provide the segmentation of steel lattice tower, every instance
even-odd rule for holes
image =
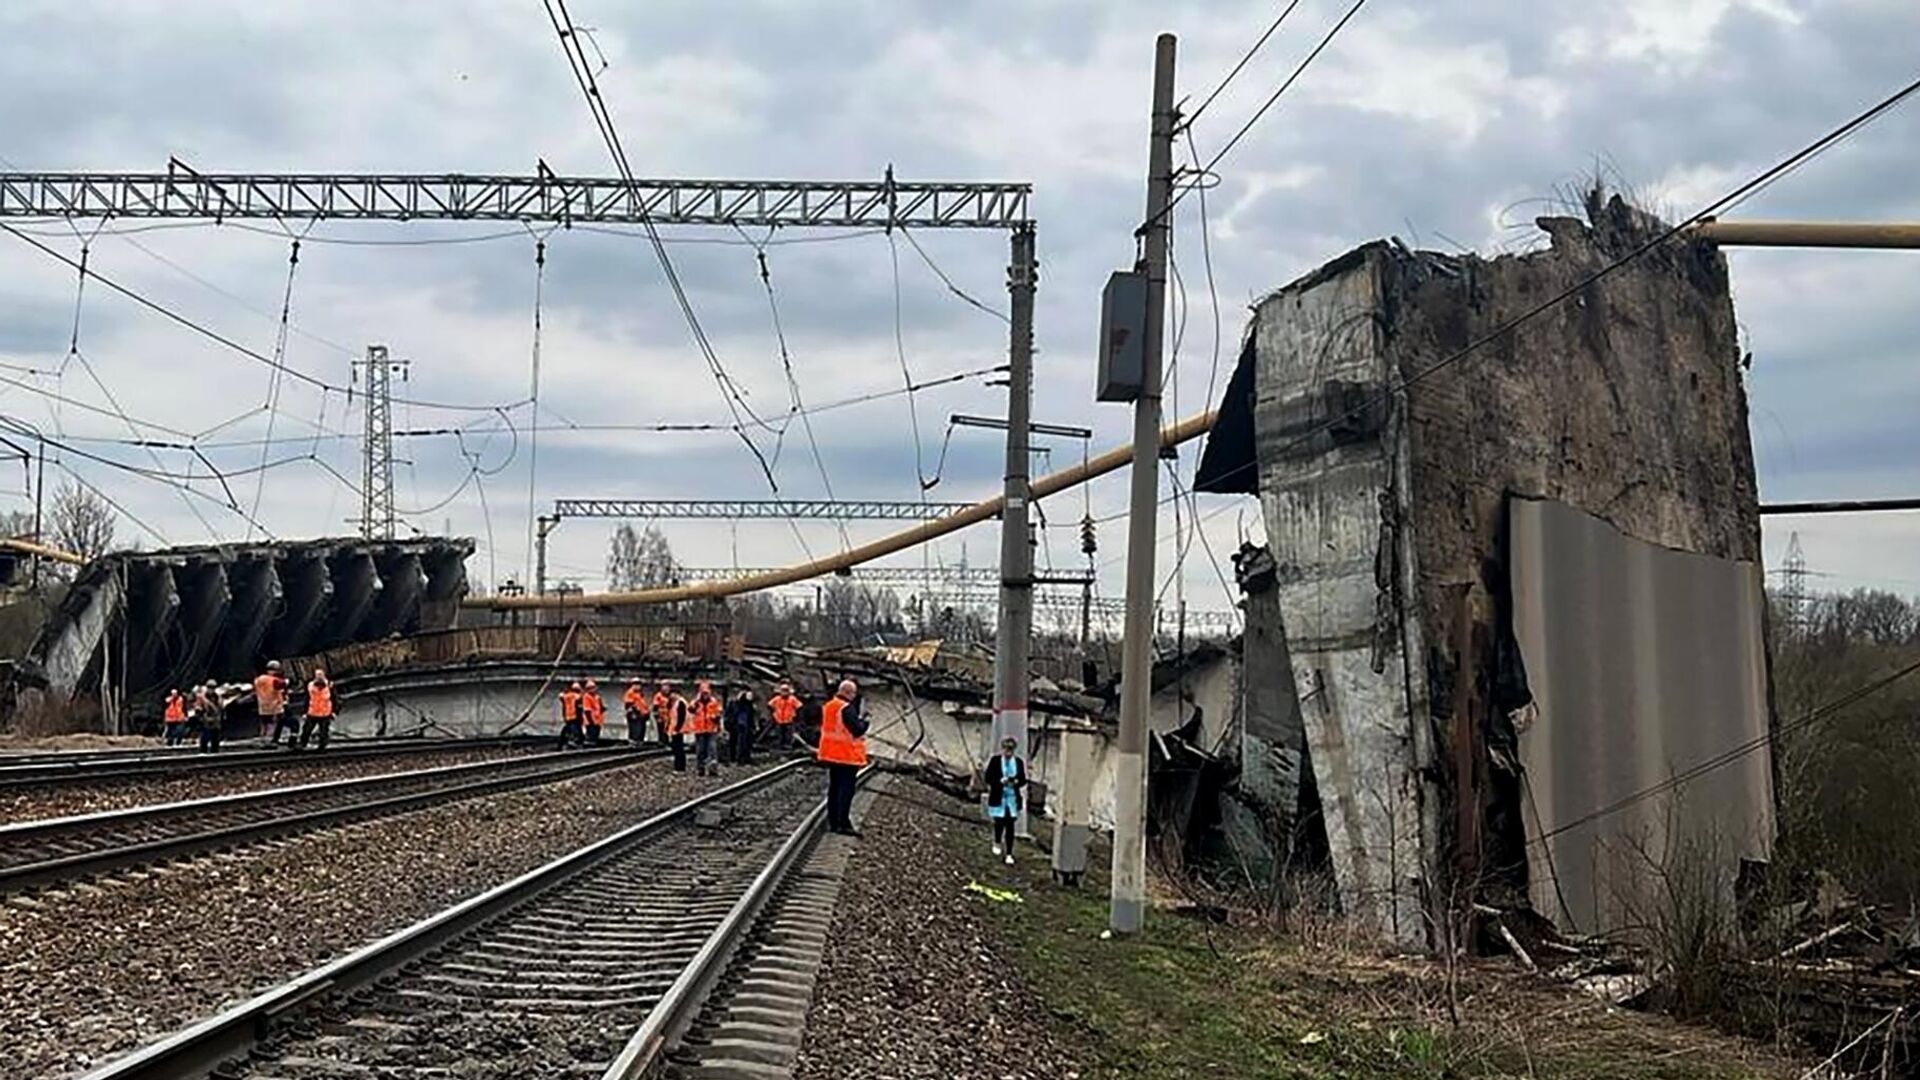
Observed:
[[[391,379],[397,372],[405,382],[409,361],[389,359],[388,348],[382,345],[369,345],[365,360],[352,362],[354,379],[364,373],[363,389],[365,394],[361,528],[362,536],[369,539],[393,539],[395,532],[396,520],[392,439]]]
[[[1808,571],[1797,531],[1790,535],[1789,543],[1782,568],[1782,578],[1781,601],[1786,610],[1787,631],[1791,635],[1803,634],[1806,628],[1806,603],[1807,599],[1806,582]]]

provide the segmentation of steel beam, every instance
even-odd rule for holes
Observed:
[[[631,186],[619,177],[559,176],[543,169],[534,175],[200,173],[176,164],[165,172],[0,172],[0,217],[322,220],[472,220],[616,224],[946,228],[1014,228],[1029,224],[1030,183],[900,182],[885,178],[852,181],[639,179]]]
[[[665,500],[563,499],[555,501],[553,515],[557,518],[785,519],[806,520],[934,520],[970,508],[973,503],[855,500]]]
[[[1791,516],[1819,514],[1906,511],[1920,510],[1920,498],[1889,498],[1883,499],[1793,502],[1760,504],[1758,513],[1763,516]]]

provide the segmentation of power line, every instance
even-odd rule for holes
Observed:
[[[344,394],[350,393],[348,388],[335,385],[273,359],[94,270],[85,269],[87,276],[158,315],[256,362],[279,369],[286,375],[318,388]],[[52,258],[78,271],[83,269],[82,263],[47,245],[6,222],[0,222],[0,228]],[[494,411],[501,406],[440,402],[397,397],[394,401],[425,408],[452,411]],[[516,407],[525,402],[512,402],[511,406]]]
[[[1200,171],[1203,176],[1213,172],[1219,164],[1294,84],[1365,4],[1368,0],[1356,0],[1353,4],[1281,84]],[[1176,192],[1158,216],[1163,218],[1173,212],[1190,188],[1186,188]],[[1142,234],[1149,228],[1158,223],[1157,219],[1143,224],[1138,232]]]
[[[176,436],[180,441],[147,438],[120,438],[104,436],[64,435],[71,442],[142,447],[190,452],[196,449],[210,451],[285,445],[308,444],[314,453],[322,441],[356,441],[360,435],[324,428],[324,411],[320,422],[288,416],[314,428],[315,434],[280,438],[195,441],[195,435],[148,421],[135,421],[150,430]],[[562,426],[544,431],[551,436],[555,431],[582,433],[709,433],[734,431],[734,426],[724,422],[580,423],[561,416],[544,404],[539,409]],[[861,394],[802,409],[792,416],[807,417],[904,395],[907,391],[901,386]],[[395,438],[430,438],[503,431],[502,423],[478,429],[473,427],[492,417],[476,419],[465,426],[400,429],[393,432]],[[992,365],[922,380],[913,385],[917,391],[1005,372],[1005,365]],[[12,385],[41,395],[58,396],[37,387],[0,376],[0,385]],[[74,399],[59,398],[70,405],[111,417],[113,413]]]
[[[1876,104],[1686,218],[1548,298],[1410,376],[1354,406],[1314,424],[1272,451],[1281,456],[1341,423],[1389,403],[1393,397],[1506,336],[1581,293],[1720,212],[1725,207],[1794,170],[1899,105],[1920,90],[1920,79],[1916,79]],[[1258,462],[1251,458],[1218,474],[1223,479],[1255,467]],[[1126,516],[1123,512],[1100,520],[1105,521]],[[1230,508],[1223,505],[1215,514]]]
[[[837,498],[808,413],[786,339],[764,246],[757,246],[755,252],[760,276],[768,303],[777,345],[789,390],[792,407],[787,423],[797,416],[801,421],[810,452],[823,485],[825,495],[829,500]],[[844,523],[837,523],[843,551],[851,547],[850,536]]]
[[[923,447],[918,419],[913,377],[905,354],[902,318],[902,294],[900,278],[897,241],[889,234],[889,242],[893,295],[893,326],[897,357],[907,395],[911,435],[914,447],[914,459],[917,487],[923,494],[930,486],[924,468]]]
[[[1184,126],[1189,126],[1196,121],[1233,80],[1248,64],[1298,5],[1301,0],[1291,0],[1280,13],[1234,66],[1184,122]]]
[[[722,364],[698,318],[641,193],[610,112],[580,42],[580,36],[566,8],[565,0],[542,0],[559,39],[570,68],[585,97],[597,127],[638,211],[643,227],[688,329],[708,366],[723,399],[735,421],[738,436],[753,455],[773,492],[778,493],[778,485],[769,463],[746,429],[742,411],[764,429],[768,426],[753,410]]]
[[[50,437],[32,425],[13,417],[0,415],[0,427],[71,455],[171,487],[185,495],[190,495],[213,503],[252,523],[271,539],[273,532],[253,521],[233,500],[222,501],[191,486],[187,479],[225,479],[216,473],[184,479],[163,469],[147,469],[78,448],[57,437]],[[63,462],[56,459],[55,463],[79,480],[79,475]],[[139,523],[163,543],[168,543],[158,531]],[[105,494],[89,484],[89,488],[106,500]],[[119,509],[119,505],[108,498],[109,503]]]
[[[926,266],[946,287],[949,292],[965,303],[1005,323],[1010,321],[1010,316],[976,298],[961,288],[933,259],[909,229],[903,227],[897,231],[905,237]]]
[[[284,362],[289,331],[291,297],[299,259],[300,239],[293,238],[291,245],[277,335],[273,355],[276,362]],[[271,448],[274,421],[277,416],[282,374],[278,366],[270,371],[266,405],[268,412],[268,422],[260,459],[264,465]],[[257,478],[250,513],[257,517],[264,492],[265,474],[263,470]]]

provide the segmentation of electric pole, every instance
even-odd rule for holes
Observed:
[[[1162,33],[1156,43],[1146,215],[1141,234],[1146,283],[1140,392],[1135,400],[1117,766],[1115,782],[1115,826],[1112,858],[1110,926],[1117,934],[1140,931],[1145,915],[1147,762],[1145,750],[1150,693],[1154,602],[1153,587],[1160,441],[1162,360],[1171,188],[1172,141],[1175,123],[1173,96],[1176,38]]]
[[[363,538],[391,540],[394,536],[396,523],[392,437],[391,378],[397,372],[406,381],[410,361],[389,359],[387,346],[369,345],[365,359],[352,362],[353,373],[365,375],[365,422],[364,426],[361,530]]]
[[[990,760],[1003,738],[1015,738],[1021,754],[1027,754],[1032,612],[1032,539],[1030,525],[1030,442],[1034,297],[1037,281],[1034,229],[1028,223],[1013,230],[1008,280],[1011,306],[1006,450],[1000,558],[1000,601],[996,641],[992,739],[982,757]],[[1020,831],[1025,834],[1026,814],[1022,809]]]
[[[1785,637],[1800,637],[1807,630],[1806,608],[1807,592],[1806,587],[1807,567],[1797,531],[1791,533],[1782,571],[1783,583],[1781,598],[1787,614]]]

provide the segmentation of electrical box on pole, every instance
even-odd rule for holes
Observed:
[[[1144,348],[1148,285],[1146,273],[1136,270],[1113,272],[1103,290],[1096,395],[1098,401],[1133,401],[1139,399],[1144,383],[1145,359]]]

